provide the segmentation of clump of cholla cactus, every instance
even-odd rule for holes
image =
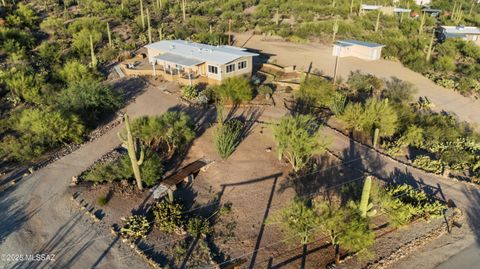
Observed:
[[[145,216],[137,215],[132,215],[132,216],[120,218],[124,222],[124,226],[120,229],[120,234],[124,237],[129,239],[146,238],[146,235],[150,227],[150,223],[148,221]]]
[[[371,186],[372,186],[372,177],[368,176],[367,176],[365,180],[362,192],[361,200],[360,202],[359,209],[361,213],[362,217],[371,217],[375,215],[377,211],[373,208],[373,204],[369,202]]]
[[[133,138],[129,121],[128,115],[126,113],[124,116],[124,120],[126,131],[126,138],[122,136],[121,132],[117,134],[119,138],[122,142],[122,146],[128,150],[128,155],[129,155],[132,166],[133,173],[139,190],[143,190],[142,180],[141,178],[140,167],[143,163],[144,159],[144,152],[143,148],[139,142]]]

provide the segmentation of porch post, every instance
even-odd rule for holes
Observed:
[[[189,86],[192,86],[191,73],[191,71],[189,71],[188,74],[189,82]]]
[[[156,73],[155,62],[152,63],[153,71],[153,76],[156,76]]]

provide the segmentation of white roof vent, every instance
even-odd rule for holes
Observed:
[[[456,29],[459,30],[464,30],[465,28],[465,26],[463,25],[460,25],[456,26]]]
[[[172,49],[175,49],[175,45],[171,44],[173,45],[170,45],[171,50]]]

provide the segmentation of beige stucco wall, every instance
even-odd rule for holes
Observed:
[[[248,75],[249,77],[252,73],[252,65],[253,67],[252,57],[243,57],[224,65],[221,68],[221,80],[231,77],[243,75]],[[226,70],[227,65],[234,64],[235,64],[235,71],[228,73],[227,74]],[[239,70],[238,68],[238,64],[243,61],[247,61],[247,65],[246,68]]]

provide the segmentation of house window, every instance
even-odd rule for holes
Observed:
[[[240,70],[241,69],[245,69],[247,66],[247,61],[241,61],[243,62],[239,62],[238,65],[238,69]]]
[[[235,64],[230,64],[226,66],[226,73],[229,73],[235,71]]]
[[[218,74],[218,67],[210,65],[208,65],[208,71],[209,73]]]

